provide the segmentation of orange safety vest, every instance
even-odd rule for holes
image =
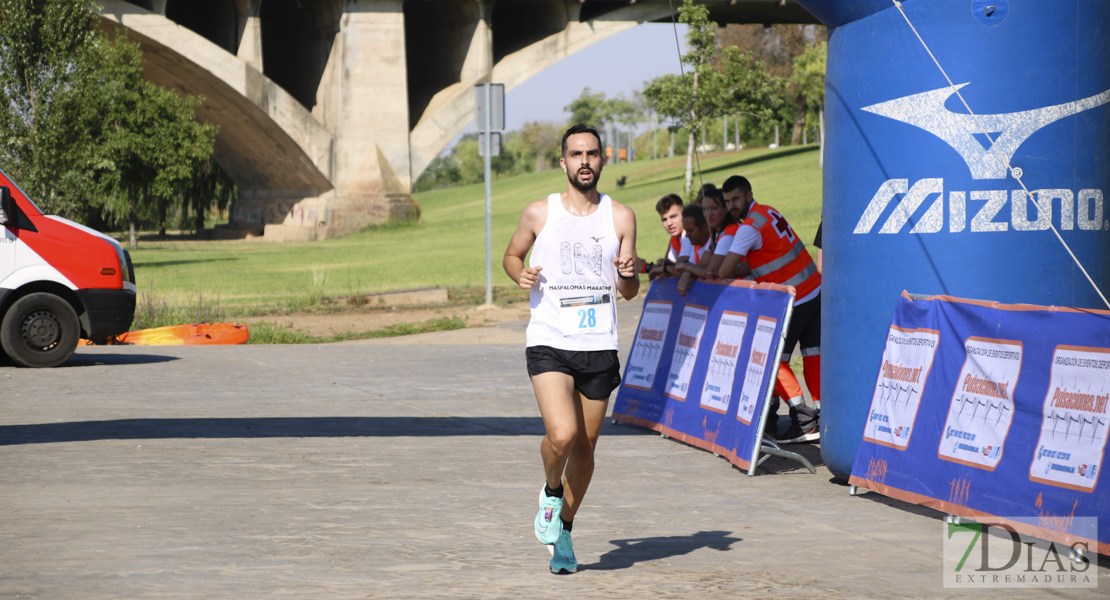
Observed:
[[[713,232],[709,241],[705,247],[716,250],[718,240],[725,236],[735,236],[735,235],[739,228],[740,224],[735,222],[729,224],[722,232]]]
[[[762,245],[760,249],[750,251],[746,258],[756,281],[775,283],[792,286],[796,289],[798,299],[802,299],[821,288],[821,276],[805,246],[783,216],[774,208],[753,202],[743,223],[756,228],[761,236]]]
[[[708,243],[705,245],[700,245],[702,246],[692,244],[694,255],[691,262],[695,265],[699,263],[702,256],[705,250],[708,250]]]

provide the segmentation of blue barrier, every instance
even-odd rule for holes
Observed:
[[[872,362],[873,391],[849,482],[899,499],[924,505],[958,516],[971,518],[998,517],[1019,532],[1070,545],[1080,541],[1101,554],[1110,554],[1110,505],[1106,501],[1107,482],[1105,453],[1110,426],[1110,312],[999,304],[938,297],[915,301],[903,294],[894,310],[877,376]],[[1097,532],[1092,530],[1088,517],[1097,517]]]
[[[612,413],[612,419],[644,426],[721,456],[753,475],[758,459],[770,383],[775,376],[784,323],[788,323],[794,297],[794,289],[774,284],[758,284],[748,281],[697,282],[684,299],[677,292],[675,279],[655,280],[649,290]]]

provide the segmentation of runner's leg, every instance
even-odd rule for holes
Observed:
[[[576,408],[577,404],[573,378],[569,375],[553,371],[531,376],[533,386],[545,428],[546,433],[541,442],[541,452],[547,485],[552,489],[559,488],[563,473],[579,430],[579,419]]]
[[[608,399],[590,399],[583,397],[579,391],[575,389],[574,396],[578,431],[586,435],[578,435],[573,444],[566,464],[564,492],[564,502],[561,515],[565,521],[573,521],[592,478],[594,467],[594,453],[607,411]]]

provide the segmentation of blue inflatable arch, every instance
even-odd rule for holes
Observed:
[[[822,456],[837,478],[849,477],[868,409],[893,308],[901,291],[994,301],[1107,309],[1104,295],[1110,292],[1110,212],[1105,205],[1110,179],[1110,3],[1103,0],[797,0],[829,28],[823,211],[824,230]]]

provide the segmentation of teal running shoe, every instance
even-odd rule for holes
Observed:
[[[562,530],[562,523],[560,518],[562,503],[562,498],[546,496],[545,490],[541,488],[539,498],[539,511],[534,522],[536,538],[542,543],[552,545],[559,541]]]
[[[571,574],[577,571],[578,565],[573,550],[571,535],[570,531],[562,530],[558,540],[554,547],[554,552],[550,562],[550,571],[554,574]]]

